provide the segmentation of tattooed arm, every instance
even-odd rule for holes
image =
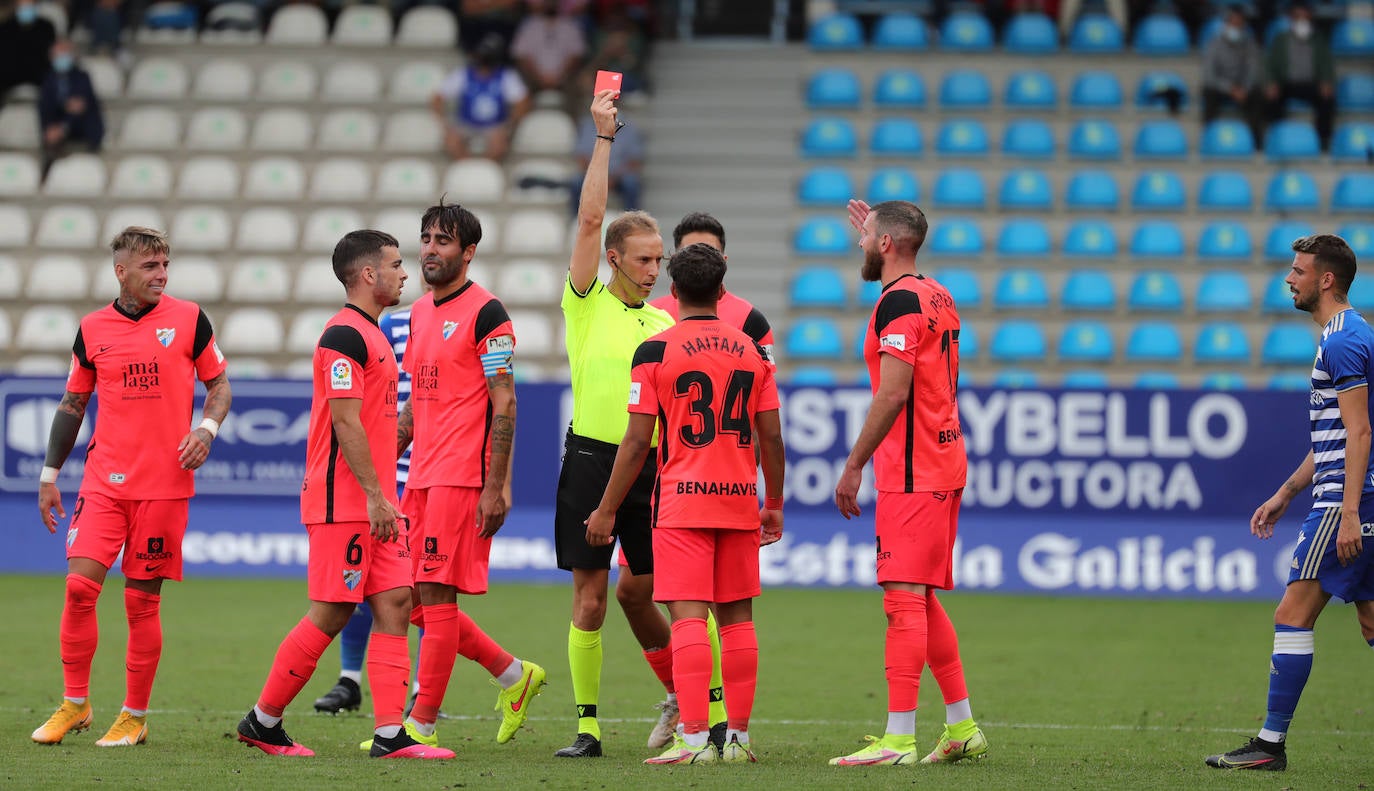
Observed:
[[[412,443],[414,438],[414,421],[412,404],[409,398],[404,405],[398,419],[397,454],[398,458],[403,455]]]
[[[197,426],[188,433],[178,445],[179,463],[183,469],[194,470],[200,467],[208,457],[211,444],[215,437],[208,428]],[[207,392],[203,408],[203,417],[213,421],[217,424],[222,423],[228,413],[232,399],[232,394],[227,374],[222,372],[205,383]]]
[[[477,511],[477,525],[482,537],[490,537],[498,531],[503,523],[509,508],[509,501],[505,493],[507,487],[515,424],[516,402],[512,373],[506,372],[487,377],[488,390],[492,403],[492,414],[490,426],[491,448],[491,457]]]
[[[78,437],[91,394],[66,391],[53,418],[44,466],[59,470],[67,459]],[[67,517],[61,502],[61,495],[55,482],[40,482],[39,493],[39,506],[42,519],[50,533],[55,533],[57,519]]]

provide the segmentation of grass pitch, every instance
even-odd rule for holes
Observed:
[[[234,740],[237,719],[254,703],[278,642],[305,611],[304,582],[196,580],[165,587],[163,610],[165,645],[145,746],[106,750],[93,746],[122,704],[125,628],[119,580],[113,578],[100,602],[101,640],[91,684],[96,724],[53,748],[30,743],[29,736],[58,703],[62,687],[56,635],[64,588],[61,577],[0,576],[0,622],[4,622],[3,671],[0,675],[0,788],[501,789],[766,788],[1111,789],[1362,789],[1374,786],[1374,657],[1359,635],[1352,608],[1332,606],[1317,633],[1317,662],[1294,723],[1287,773],[1225,773],[1202,766],[1203,755],[1233,748],[1255,733],[1263,716],[1272,605],[1267,603],[1117,600],[953,594],[943,598],[960,634],[974,711],[992,745],[987,758],[969,765],[843,769],[826,766],[826,759],[858,749],[864,734],[880,734],[885,722],[881,599],[877,590],[768,590],[755,606],[761,647],[761,675],[751,731],[760,761],[757,765],[644,767],[646,737],[662,695],[613,603],[604,634],[605,658],[601,704],[604,760],[554,759],[551,753],[570,742],[576,728],[565,653],[571,592],[564,586],[504,585],[463,605],[507,649],[545,665],[550,682],[515,741],[496,745],[495,691],[480,668],[460,658],[444,709],[457,718],[440,722],[441,743],[459,752],[452,762],[372,761],[355,746],[372,731],[368,696],[361,713],[334,717],[314,713],[310,703],[334,683],[338,649],[328,651],[314,679],[286,714],[287,731],[319,754],[315,759],[273,759]],[[939,735],[944,709],[930,674],[924,676],[917,745],[928,749]]]

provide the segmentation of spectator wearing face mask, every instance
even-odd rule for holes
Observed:
[[[1325,37],[1314,29],[1310,8],[1303,2],[1296,0],[1289,8],[1289,28],[1273,38],[1265,55],[1266,91],[1271,121],[1286,118],[1288,100],[1297,99],[1310,103],[1314,109],[1316,130],[1323,152],[1328,149],[1333,129],[1335,112],[1334,91],[1334,65],[1329,43]]]
[[[1257,146],[1262,144],[1264,117],[1264,99],[1261,91],[1262,63],[1261,53],[1245,17],[1244,8],[1237,4],[1228,7],[1220,33],[1209,41],[1203,51],[1202,61],[1203,83],[1202,121],[1205,125],[1217,118],[1224,108],[1232,105],[1240,109],[1251,131]]]
[[[503,160],[509,148],[513,131],[519,120],[530,110],[531,102],[528,90],[516,70],[504,63],[505,42],[498,36],[491,33],[479,43],[471,55],[469,64],[454,71],[442,83],[438,92],[431,97],[431,109],[446,125],[445,148],[451,158],[457,160],[467,157],[474,141],[481,141],[484,145],[483,156],[498,161]]]
[[[14,6],[9,17],[0,22],[0,103],[9,90],[20,85],[40,85],[49,70],[49,52],[57,37],[53,24],[38,15],[36,5],[30,0],[22,0]]]
[[[59,158],[69,145],[79,145],[92,152],[99,152],[105,129],[101,107],[88,73],[76,63],[71,42],[59,38],[51,48],[51,70],[41,85],[38,105],[42,135],[44,173],[55,159]]]

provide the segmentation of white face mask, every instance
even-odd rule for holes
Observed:
[[[1295,36],[1301,39],[1306,39],[1311,36],[1312,29],[1310,21],[1304,19],[1302,20],[1296,20],[1292,25],[1292,30]]]

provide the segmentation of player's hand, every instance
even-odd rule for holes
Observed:
[[[618,109],[614,104],[615,91],[608,89],[595,94],[590,107],[590,111],[596,127],[597,134],[609,137],[614,137],[618,127],[617,121]]]
[[[848,203],[848,212],[851,225],[862,234],[863,229],[863,225],[870,210],[870,206],[864,200],[852,199]]]
[[[1357,558],[1362,550],[1362,528],[1358,513],[1352,513],[1343,511],[1337,536],[1336,546],[1338,559],[1342,566],[1347,566]]]
[[[397,508],[382,496],[369,497],[367,503],[371,534],[375,539],[384,543],[393,542],[400,538],[400,529],[398,520],[404,517]]]
[[[606,514],[599,509],[592,513],[584,523],[587,527],[586,540],[590,546],[603,546],[610,545],[613,541],[613,532],[615,524],[615,513]]]
[[[194,470],[201,466],[208,457],[210,446],[214,438],[207,429],[198,427],[186,435],[178,445],[179,463],[183,470]]]
[[[40,483],[38,495],[38,503],[43,522],[50,534],[55,533],[58,519],[65,519],[67,515],[62,504],[60,491],[55,483]]]
[[[776,510],[761,508],[759,515],[761,526],[761,546],[765,546],[779,541],[783,534],[783,514],[781,509]]]
[[[1268,539],[1273,535],[1274,527],[1277,521],[1287,509],[1289,501],[1283,497],[1276,494],[1256,509],[1250,521],[1251,533],[1261,539]]]
[[[846,520],[862,514],[857,503],[857,494],[862,480],[862,469],[852,470],[846,466],[840,477],[835,490],[835,503],[841,514]]]
[[[509,502],[502,492],[484,488],[479,498],[476,514],[476,525],[480,537],[487,538],[494,536],[503,525],[509,509]]]

